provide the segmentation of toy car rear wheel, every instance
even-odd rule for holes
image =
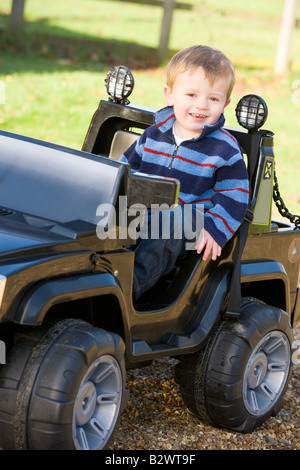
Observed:
[[[199,352],[189,356],[183,356],[181,362],[176,366],[175,377],[180,386],[182,396],[187,406],[193,414],[217,427],[221,427],[245,433],[250,432],[267,420],[272,415],[278,413],[282,405],[283,397],[291,375],[291,347],[293,339],[288,315],[282,310],[265,304],[255,299],[245,299],[241,309],[241,314],[238,320],[226,319],[216,328],[205,348]]]
[[[19,342],[12,350],[7,364],[0,372],[0,448],[11,449],[47,450],[53,449],[72,450],[100,450],[108,447],[119,419],[120,413],[125,403],[127,394],[125,388],[124,344],[120,337],[77,320],[65,320],[56,324],[42,336],[32,328],[29,335],[22,335]],[[7,417],[2,421],[1,416]]]

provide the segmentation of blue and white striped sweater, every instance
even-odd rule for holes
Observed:
[[[155,121],[121,157],[121,161],[128,162],[133,170],[139,170],[140,172],[179,179],[180,183],[179,203],[184,204],[202,204],[205,209],[204,227],[222,248],[239,227],[245,215],[248,203],[249,187],[247,170],[238,144],[232,135],[223,128],[225,120],[223,114],[214,126],[205,126],[200,136],[183,142],[177,147],[172,130],[175,119],[173,107],[166,107],[156,113]]]

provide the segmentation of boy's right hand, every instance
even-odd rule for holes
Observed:
[[[217,243],[211,235],[204,229],[201,230],[201,231],[195,247],[198,254],[199,254],[204,250],[203,256],[202,259],[206,261],[210,254],[211,252],[212,254],[212,260],[216,260],[219,255],[220,257],[222,249]]]

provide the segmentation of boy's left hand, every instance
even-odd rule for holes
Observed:
[[[220,257],[222,249],[217,243],[211,235],[204,229],[203,228],[198,239],[195,247],[198,254],[199,254],[204,250],[203,256],[202,259],[206,261],[210,254],[211,252],[212,254],[212,260],[216,260],[219,255]]]

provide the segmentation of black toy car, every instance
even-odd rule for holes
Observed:
[[[300,320],[300,295],[299,291],[300,255],[299,218],[289,217],[294,224],[271,221],[271,207],[274,190],[274,170],[273,133],[262,129],[267,113],[264,101],[255,95],[244,96],[237,106],[237,118],[246,129],[228,129],[241,145],[248,165],[251,195],[247,218],[236,235],[226,246],[219,261],[203,261],[193,250],[177,262],[178,266],[140,299],[137,306],[132,302],[132,279],[134,252],[131,247],[135,241],[128,229],[133,219],[127,211],[133,204],[147,208],[154,204],[176,204],[179,181],[131,173],[129,165],[117,161],[123,151],[153,120],[154,111],[129,104],[127,100],[133,80],[128,68],[116,67],[108,74],[107,85],[110,99],[101,101],[92,119],[82,150],[75,150],[0,131],[0,337],[2,348],[0,371],[0,447],[4,449],[104,449],[108,447],[122,410],[127,403],[126,369],[144,366],[157,357],[172,356],[178,359],[175,375],[185,402],[191,412],[214,425],[246,433],[250,432],[279,410],[291,374],[293,341],[292,330]]]

